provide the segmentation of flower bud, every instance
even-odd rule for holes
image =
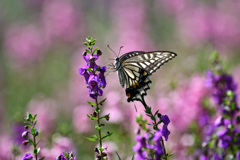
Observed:
[[[86,56],[87,54],[87,52],[83,52],[83,56]]]
[[[23,139],[24,138],[28,138],[28,131],[24,131],[22,134]]]
[[[28,128],[27,124],[26,126],[25,124],[24,129],[27,130]]]
[[[30,141],[26,140],[22,142],[22,143],[25,147],[29,142]]]
[[[97,56],[103,55],[102,54],[101,49],[100,51],[98,48],[97,52]]]

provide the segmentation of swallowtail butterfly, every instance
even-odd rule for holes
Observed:
[[[114,67],[118,74],[119,81],[121,86],[124,87],[125,85],[126,96],[128,97],[127,102],[134,101],[141,101],[144,106],[146,106],[146,104],[144,100],[144,96],[147,96],[147,90],[151,89],[150,88],[150,82],[151,84],[150,76],[157,70],[165,63],[174,58],[177,54],[173,52],[167,51],[156,51],[148,52],[138,51],[134,51],[125,54],[120,57],[116,57],[115,60]]]

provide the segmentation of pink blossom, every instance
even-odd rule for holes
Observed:
[[[88,132],[92,130],[91,120],[87,117],[87,114],[92,114],[91,111],[93,112],[93,110],[91,106],[89,105],[80,105],[74,109],[73,114],[73,121],[72,119],[73,126],[76,131],[80,133],[84,133]]]
[[[51,40],[50,41],[54,38],[60,38],[67,41],[71,41],[75,39],[78,32],[77,28],[79,27],[78,25],[77,18],[77,14],[75,10],[71,1],[69,0],[54,0],[52,1],[46,1],[46,2],[43,7],[42,14],[41,12],[41,17],[45,32],[47,40]]]
[[[37,118],[38,122],[37,123],[37,128],[41,131],[39,132],[43,132],[46,134],[51,133],[54,123],[56,116],[56,110],[57,108],[56,103],[54,100],[48,99],[41,99],[43,100],[37,99],[35,99],[29,102],[28,106],[27,112],[34,114],[32,115],[37,114]]]
[[[47,148],[41,148],[41,152],[40,153],[45,156],[46,156],[45,159],[56,159],[56,157],[64,151],[71,151],[75,152],[75,149],[73,145],[72,140],[68,139],[70,138],[59,136],[60,135],[55,135],[54,139],[53,137],[53,141],[52,148],[51,149]]]
[[[11,152],[13,144],[12,143],[11,137],[5,135],[1,135],[0,138],[0,151],[1,149],[0,155],[0,159],[11,159],[11,154],[12,154]]]
[[[147,32],[147,26],[145,21],[146,19],[145,6],[143,1],[139,0],[127,1],[128,0],[124,0],[120,1],[115,1],[113,2],[112,11],[112,16],[114,21],[113,24],[115,24],[114,29],[115,27],[118,32],[117,38],[117,42],[115,45],[117,49],[120,46],[124,46],[123,50],[124,52],[128,52],[134,50],[146,50],[151,47],[150,46],[150,41],[148,37],[145,33]]]
[[[27,25],[25,26],[19,26],[11,28],[7,31],[5,39],[5,45],[8,53],[10,57],[14,60],[18,62],[25,63],[29,63],[33,61],[38,59],[43,51],[44,51],[44,44],[42,34],[41,32],[36,26],[32,25]]]

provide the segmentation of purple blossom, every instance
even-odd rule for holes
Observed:
[[[161,120],[163,120],[161,121],[165,124],[163,125],[168,125],[170,122],[170,120],[168,116],[166,115],[162,115],[160,119]]]
[[[33,157],[30,153],[26,153],[22,159],[23,160],[28,160],[33,159]]]
[[[100,81],[98,77],[99,76],[95,76],[94,75],[90,76],[88,83],[89,85],[89,96],[93,98],[94,99],[98,98],[96,97],[98,96],[102,96],[103,92],[99,87],[99,83]]]
[[[90,71],[90,74],[87,70],[88,66],[87,68],[87,65],[83,65],[83,66],[79,68],[79,74],[84,76],[85,80],[86,85],[87,84],[91,73]]]

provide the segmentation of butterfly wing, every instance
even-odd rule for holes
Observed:
[[[147,94],[147,90],[150,89],[150,82],[151,84],[150,75],[153,73],[158,69],[165,63],[174,58],[177,54],[172,52],[166,51],[155,51],[151,52],[133,51],[135,52],[130,52],[125,54],[119,58],[119,62],[121,63],[121,68],[120,66],[118,70],[119,80],[122,86],[126,85],[126,94],[128,98],[128,102],[136,100],[139,101],[144,102],[143,97]]]

